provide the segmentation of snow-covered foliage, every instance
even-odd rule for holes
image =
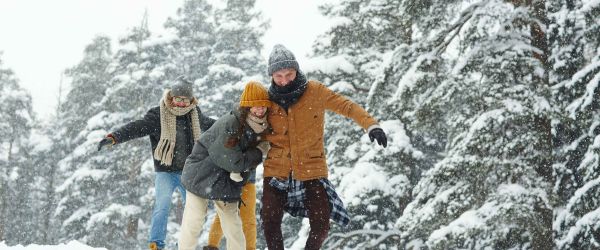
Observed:
[[[232,109],[243,89],[244,83],[251,79],[263,81],[262,75],[266,70],[265,61],[260,54],[262,47],[261,39],[266,29],[266,23],[262,20],[260,11],[254,10],[255,0],[229,0],[219,5],[211,5],[210,1],[201,0],[185,1],[183,8],[179,9],[177,17],[168,19],[166,26],[175,37],[168,45],[172,52],[172,61],[180,74],[187,76],[195,84],[195,91],[200,99],[200,104],[211,115],[218,117]]]
[[[28,207],[30,201],[36,199],[40,192],[35,182],[37,172],[30,158],[29,148],[33,146],[29,141],[32,129],[35,125],[36,120],[32,110],[32,99],[30,94],[20,86],[18,78],[10,68],[6,68],[0,56],[0,101],[3,105],[0,105],[0,241],[7,239],[13,244],[19,242],[29,242],[33,240],[26,235],[27,230],[35,231],[34,236],[39,236],[39,231],[35,230],[36,224],[45,218],[39,214],[31,217],[31,211],[20,209],[24,207]]]
[[[448,9],[460,9],[453,15],[449,15],[447,27],[426,30],[420,22],[415,24],[425,37],[433,38],[398,49],[390,67],[393,72],[390,80],[399,84],[391,101],[397,103],[397,111],[415,136],[424,142],[424,149],[438,159],[424,175],[415,188],[413,200],[397,221],[397,225],[402,233],[402,243],[421,242],[431,249],[464,248],[510,248],[515,249],[546,248],[552,245],[551,229],[552,207],[550,202],[552,181],[549,119],[551,114],[549,102],[549,86],[544,80],[545,74],[544,63],[537,56],[544,49],[536,47],[533,40],[534,6],[517,6],[500,0],[459,4]]]
[[[68,149],[58,163],[61,181],[54,187],[60,198],[57,202],[54,215],[59,223],[57,233],[60,243],[72,238],[93,246],[133,249],[146,241],[153,201],[153,170],[148,139],[133,140],[96,153],[97,143],[101,138],[128,122],[142,117],[149,109],[158,105],[164,89],[169,88],[176,77],[183,75],[195,82],[195,93],[200,102],[201,110],[219,117],[233,105],[219,106],[225,102],[235,102],[243,87],[240,83],[245,79],[255,77],[265,70],[259,54],[262,45],[258,42],[263,33],[264,24],[255,24],[258,14],[248,15],[255,1],[231,1],[224,9],[213,8],[207,1],[187,1],[178,12],[178,16],[167,21],[166,26],[176,34],[157,35],[148,30],[145,16],[140,26],[131,28],[129,32],[120,38],[116,52],[112,52],[109,39],[100,37],[87,47],[82,62],[67,72],[72,84],[62,110],[61,125],[63,120],[70,121],[61,128]],[[167,247],[174,247],[182,211],[181,200],[177,194],[173,199],[173,212],[168,226]],[[206,87],[206,82],[201,82],[211,76],[210,82],[212,87]],[[225,94],[229,91],[236,94]]]
[[[106,250],[106,248],[95,248],[87,246],[77,241],[70,241],[65,244],[49,245],[44,245],[32,244],[24,246],[20,244],[13,246],[7,246],[4,242],[0,242],[0,249],[9,250]]]
[[[559,203],[555,212],[556,218],[553,229],[556,234],[556,245],[558,249],[592,249],[600,247],[600,199],[598,195],[600,176],[600,151],[599,108],[600,57],[598,33],[600,29],[598,15],[600,11],[600,1],[569,1],[564,5],[555,4],[551,6],[553,11],[551,16],[553,21],[551,27],[553,44],[551,57],[552,67],[556,69],[551,76],[555,106],[561,111],[554,122],[554,131],[556,159],[554,164],[557,178],[554,188],[559,197]]]
[[[141,196],[145,194],[151,185],[147,175],[140,175],[141,165],[148,160],[143,153],[147,154],[148,146],[141,142],[133,142],[123,151],[112,150],[96,153],[96,143],[110,131],[133,117],[133,112],[147,109],[148,104],[157,91],[151,87],[155,82],[150,81],[148,76],[155,66],[150,63],[160,56],[151,57],[155,51],[153,46],[145,45],[150,35],[146,28],[143,26],[134,28],[131,33],[120,41],[122,47],[113,55],[108,38],[99,38],[87,48],[83,61],[69,72],[72,78],[71,87],[66,99],[85,100],[86,106],[75,106],[67,102],[62,106],[71,111],[63,113],[64,120],[75,120],[74,126],[65,131],[65,137],[69,144],[69,150],[62,160],[58,162],[59,170],[64,179],[55,188],[59,198],[54,214],[60,222],[57,235],[62,243],[72,238],[92,246],[113,247],[121,246],[130,248],[137,244],[137,221],[143,212],[148,212],[148,206],[142,203]],[[115,206],[133,208],[128,210],[115,208]],[[131,48],[130,43],[140,47]],[[76,108],[86,110],[78,113]]]
[[[307,64],[299,65],[309,79],[317,80],[366,108],[378,120],[388,137],[388,148],[377,146],[352,120],[328,112],[324,138],[331,179],[353,220],[346,229],[333,224],[324,249],[600,249],[600,116],[598,103],[600,76],[600,1],[517,1],[341,0],[321,8],[323,14],[334,20],[332,27],[315,41]],[[145,19],[121,37],[113,53],[109,37],[97,37],[86,47],[81,62],[65,71],[68,91],[59,95],[60,104],[49,125],[38,125],[31,111],[31,96],[19,87],[16,75],[0,63],[0,174],[0,248],[18,244],[57,244],[78,240],[60,248],[92,246],[113,249],[145,248],[153,199],[153,166],[147,139],[134,140],[97,153],[97,143],[102,137],[157,105],[163,91],[180,74],[192,81],[203,112],[218,118],[235,104],[246,80],[268,81],[261,39],[268,25],[254,8],[255,0],[230,0],[226,1],[186,0],[176,16],[166,21],[167,33],[154,35],[147,27]],[[308,221],[285,216],[282,228],[287,248],[302,249],[310,231]],[[179,197],[174,196],[166,247],[175,247],[181,210]],[[266,247],[259,225],[258,249]],[[260,170],[257,183],[259,200],[262,187]],[[206,241],[206,229],[199,241]]]
[[[224,6],[216,7],[214,15],[215,43],[210,46],[211,52],[210,57],[206,59],[209,65],[207,74],[198,79],[196,83],[200,86],[200,91],[203,95],[203,100],[206,104],[209,113],[218,116],[230,111],[238,101],[247,80],[257,80],[264,82],[262,77],[266,69],[265,61],[259,53],[263,47],[261,39],[265,32],[267,25],[262,19],[260,11],[255,9],[255,0],[227,0]]]
[[[377,67],[368,70],[369,91],[366,102],[370,111],[383,120],[399,120],[413,153],[411,161],[393,160],[399,170],[408,168],[408,205],[395,218],[394,233],[386,235],[363,229],[362,237],[370,237],[373,245],[361,245],[358,234],[348,233],[343,245],[350,248],[402,246],[413,249],[484,248],[546,249],[552,247],[553,192],[554,180],[552,166],[552,119],[557,110],[553,105],[547,58],[551,57],[548,44],[538,37],[551,36],[546,33],[547,10],[542,0],[532,4],[518,1],[359,1],[347,0],[338,5],[324,8],[325,13],[334,14],[341,21],[317,42],[315,56],[323,57],[323,48],[341,46],[325,58],[347,58],[348,50],[356,57],[373,55],[373,51],[379,52]],[[350,32],[339,32],[349,38],[366,28],[375,33],[366,44],[360,39],[348,39],[349,46],[334,35],[339,29]],[[361,198],[362,194],[346,197],[351,207],[355,205],[352,201],[362,201],[367,210],[374,200]],[[352,173],[360,173],[363,163],[354,167]],[[391,239],[391,244],[381,240],[382,234]],[[339,72],[346,73],[350,67],[344,66]],[[379,43],[379,38],[388,38],[384,43]],[[376,170],[372,160],[366,162]],[[360,75],[357,69],[351,76]],[[342,178],[355,178],[350,174]],[[336,174],[340,167],[331,170]],[[393,40],[389,34],[397,34]],[[333,135],[336,140],[342,137]],[[353,81],[339,77],[347,82]]]

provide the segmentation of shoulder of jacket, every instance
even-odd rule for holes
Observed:
[[[232,113],[230,113],[229,115],[228,113],[229,121],[230,121],[232,125],[239,126],[241,121],[239,117]]]
[[[147,112],[147,114],[158,115],[160,115],[160,107],[158,106],[157,106],[150,108]]]
[[[322,82],[315,80],[308,80],[308,82],[307,83],[310,88],[310,86],[315,87],[319,87],[319,88],[323,87],[327,88],[326,87]]]
[[[314,91],[322,92],[330,89],[326,86],[326,85],[319,81],[313,80],[309,80],[307,84],[308,85],[307,89],[314,89]]]
[[[222,126],[228,129],[233,128],[237,128],[238,125],[239,127],[239,122],[237,117],[233,114],[231,113],[229,113],[224,115],[218,120],[222,120]]]
[[[311,90],[309,91],[314,92],[321,94],[329,93],[331,91],[326,85],[321,82],[315,80],[311,80],[307,83],[308,85],[307,90]]]

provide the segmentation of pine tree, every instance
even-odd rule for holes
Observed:
[[[550,83],[553,87],[553,92],[554,106],[562,110],[574,99],[579,95],[581,90],[577,90],[577,92],[565,91],[565,87],[559,87],[566,85],[577,71],[584,65],[583,50],[583,36],[578,34],[577,27],[585,25],[575,10],[576,6],[573,1],[566,1],[566,3],[555,3],[550,7],[552,22],[549,39],[552,46],[553,53],[549,59],[555,70],[552,71],[550,77]],[[561,187],[557,192],[560,199],[563,202],[573,195],[578,186],[581,186],[581,180],[575,180],[579,175],[571,175],[581,158],[576,156],[584,153],[585,147],[578,147],[574,150],[566,150],[572,152],[566,153],[558,153],[556,157],[555,171],[557,172],[557,185]],[[559,122],[555,122],[554,128],[556,132],[554,136],[554,146],[558,149],[566,147],[583,134],[583,130],[574,119],[570,118],[569,114],[565,112],[557,112]],[[576,96],[570,96],[571,93]]]
[[[65,76],[71,79],[71,87],[65,101],[60,108],[61,113],[65,114],[62,122],[66,133],[64,136],[70,139],[74,139],[81,130],[85,127],[87,119],[97,112],[99,108],[89,104],[97,103],[103,98],[106,87],[106,82],[111,78],[107,72],[111,57],[111,50],[110,37],[99,36],[94,38],[91,44],[84,49],[84,57],[81,63],[65,71]],[[75,103],[80,105],[74,105]]]
[[[542,25],[546,24],[544,1],[534,3],[493,1],[479,3],[415,1],[401,3],[398,25],[412,23],[411,29],[404,29],[410,38],[389,45],[390,58],[376,77],[367,101],[381,114],[399,119],[416,152],[423,152],[425,161],[406,161],[411,165],[427,170],[422,177],[408,178],[418,182],[412,193],[413,199],[396,222],[396,231],[403,246],[410,248],[480,248],[484,247],[552,249],[551,229],[552,221],[551,189],[553,181],[550,171],[550,135],[549,122],[552,112],[549,102],[550,94],[548,79],[548,50]],[[344,244],[364,247],[391,246],[380,239],[389,238],[389,234],[372,243],[362,244],[349,238]],[[358,1],[348,1],[355,6],[360,6]],[[362,13],[358,7],[355,12]]]
[[[543,44],[537,44],[536,24],[544,22],[538,14],[538,7],[494,1],[471,4],[456,16],[447,13],[448,20],[456,20],[448,26],[426,32],[423,37],[434,37],[409,49],[399,48],[396,53],[405,53],[410,56],[397,56],[390,67],[399,83],[394,98],[403,120],[413,121],[409,129],[415,134],[424,134],[424,139],[432,139],[442,157],[425,174],[414,190],[414,199],[396,224],[402,233],[402,243],[418,248],[422,244],[433,249],[458,248],[521,248],[552,249],[551,226],[552,205],[550,201],[552,181],[547,174],[549,167],[549,131],[545,125],[551,114],[549,103],[549,87],[544,78],[547,74]],[[439,131],[436,126],[447,127]],[[409,66],[403,58],[409,58]]]
[[[213,115],[220,116],[232,110],[238,102],[245,83],[250,79],[257,80],[263,80],[262,74],[266,71],[265,59],[259,54],[263,46],[260,40],[264,34],[267,25],[261,18],[262,14],[254,8],[256,0],[227,0],[223,6],[214,9],[214,32],[210,35],[215,38],[214,43],[210,48],[210,56],[204,59],[209,63],[207,74],[195,82],[200,86],[200,95],[208,113]]]
[[[59,185],[62,179],[59,163],[64,157],[68,155],[66,142],[57,131],[61,131],[61,127],[60,116],[56,116],[42,126],[36,127],[38,144],[35,145],[29,157],[31,164],[36,170],[35,182],[39,195],[34,200],[40,202],[39,208],[32,208],[28,210],[33,216],[37,215],[42,217],[36,226],[39,235],[34,238],[38,244],[53,245],[58,243],[57,238],[60,233],[61,222],[57,220],[54,214],[56,210],[59,197],[55,189]]]
[[[0,176],[0,241],[6,240],[10,245],[18,242],[27,240],[27,230],[31,230],[32,226],[28,219],[33,219],[20,207],[26,207],[31,196],[34,185],[32,179],[35,175],[34,170],[27,160],[27,153],[30,133],[35,119],[32,109],[32,96],[19,85],[19,81],[12,70],[4,67],[2,59],[0,56],[0,101],[4,102],[0,107],[0,165],[2,169]]]
[[[42,203],[41,208],[41,212],[42,219],[39,224],[37,229],[41,231],[41,235],[37,238],[40,244],[44,244],[53,245],[57,243],[57,237],[60,233],[60,223],[54,215],[59,198],[57,194],[56,189],[62,179],[58,162],[66,157],[69,149],[67,144],[68,140],[63,140],[61,132],[64,133],[61,129],[64,113],[61,113],[61,109],[64,99],[64,74],[61,74],[61,78],[59,84],[59,91],[57,95],[57,102],[56,113],[51,117],[47,123],[36,128],[39,134],[40,144],[36,146],[31,158],[34,166],[46,166],[38,176],[39,189],[41,194],[38,200]]]
[[[600,204],[597,193],[600,186],[598,139],[600,135],[597,124],[599,116],[598,87],[600,76],[600,54],[597,50],[600,40],[597,35],[600,28],[597,21],[600,10],[600,4],[592,2],[567,1],[563,3],[554,3],[553,16],[556,24],[553,28],[553,67],[556,71],[552,79],[555,101],[561,115],[554,124],[556,132],[554,138],[557,154],[555,169],[557,176],[556,191],[559,195],[559,207],[555,222],[556,244],[559,249],[586,249],[597,248],[600,243],[600,232],[597,226],[600,219],[597,208]]]
[[[169,18],[165,24],[165,26],[172,35],[169,45],[169,49],[172,62],[179,75],[184,75],[189,79],[194,81],[207,75],[210,64],[209,59],[211,56],[211,47],[216,41],[215,35],[214,13],[213,6],[205,0],[192,0],[184,2],[181,8],[177,10],[177,16],[174,18]],[[205,86],[195,86],[195,93],[201,93],[201,96],[214,94],[217,83],[209,83],[213,85]]]
[[[82,168],[85,159],[73,157],[74,151],[85,139],[80,133],[86,126],[88,119],[100,110],[95,104],[102,100],[106,89],[106,82],[111,78],[108,70],[112,54],[110,37],[99,36],[94,38],[90,44],[85,47],[82,61],[77,65],[65,71],[65,75],[70,79],[70,89],[65,97],[65,102],[59,104],[58,111],[54,125],[58,129],[47,136],[56,139],[53,147],[57,149],[55,159],[61,159],[54,163],[57,167],[53,181],[57,186],[49,187],[57,190],[57,194],[48,193],[49,196],[56,195],[61,198],[57,201],[49,200],[49,205],[55,203],[54,220],[62,223],[56,230],[52,230],[51,234],[59,238],[59,242],[69,239],[82,239],[86,234],[84,222],[81,218],[87,216],[85,201],[70,203],[71,195],[81,199],[86,199],[80,191],[75,189],[66,191],[57,183],[62,183]]]
[[[97,195],[98,187],[92,184],[93,178],[84,173],[93,173],[85,158],[89,151],[78,149],[82,143],[86,143],[87,135],[81,133],[86,127],[89,118],[99,111],[99,107],[95,105],[102,100],[106,90],[106,83],[110,78],[109,67],[112,55],[109,37],[96,37],[85,49],[82,61],[77,65],[67,70],[66,74],[71,80],[71,88],[66,96],[66,100],[59,108],[56,122],[58,130],[53,132],[50,138],[57,138],[55,147],[59,149],[56,153],[62,154],[59,162],[55,163],[58,167],[58,172],[54,182],[63,184],[55,187],[58,193],[59,200],[54,211],[55,220],[62,222],[56,235],[60,242],[71,239],[83,239],[87,236],[86,222],[90,215],[89,203],[95,203],[94,195]]]
[[[7,234],[7,243],[11,245],[16,244],[28,245],[34,243],[41,243],[41,238],[45,235],[46,231],[40,227],[45,219],[44,208],[44,188],[43,190],[44,179],[40,178],[43,174],[45,165],[40,165],[37,159],[40,159],[37,153],[39,149],[45,147],[45,145],[40,145],[40,135],[34,131],[34,123],[38,121],[35,119],[28,124],[31,130],[27,138],[22,138],[15,145],[17,150],[13,151],[12,163],[13,169],[12,174],[14,178],[9,186],[13,187],[10,189],[13,193],[10,199],[11,208],[9,213],[10,218],[9,230]]]

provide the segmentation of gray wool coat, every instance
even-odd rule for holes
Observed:
[[[186,190],[196,195],[206,199],[230,202],[241,201],[241,188],[247,180],[249,175],[247,170],[255,168],[262,160],[262,154],[260,150],[255,147],[250,147],[252,140],[256,140],[256,136],[247,136],[253,133],[247,125],[249,131],[245,131],[239,140],[239,144],[231,148],[225,147],[225,143],[231,136],[237,136],[237,132],[240,125],[239,114],[236,110],[217,120],[207,131],[203,132],[200,138],[195,144],[191,153],[186,160],[181,179],[182,183]],[[236,182],[230,179],[230,172],[243,172],[244,181],[240,182]]]

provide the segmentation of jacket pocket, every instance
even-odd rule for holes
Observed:
[[[311,150],[307,150],[306,153],[307,157],[310,158],[322,158],[324,157],[323,152],[322,150],[317,150],[313,149]]]
[[[283,149],[281,148],[271,148],[268,153],[267,158],[271,159],[274,158],[281,158],[283,153]]]

